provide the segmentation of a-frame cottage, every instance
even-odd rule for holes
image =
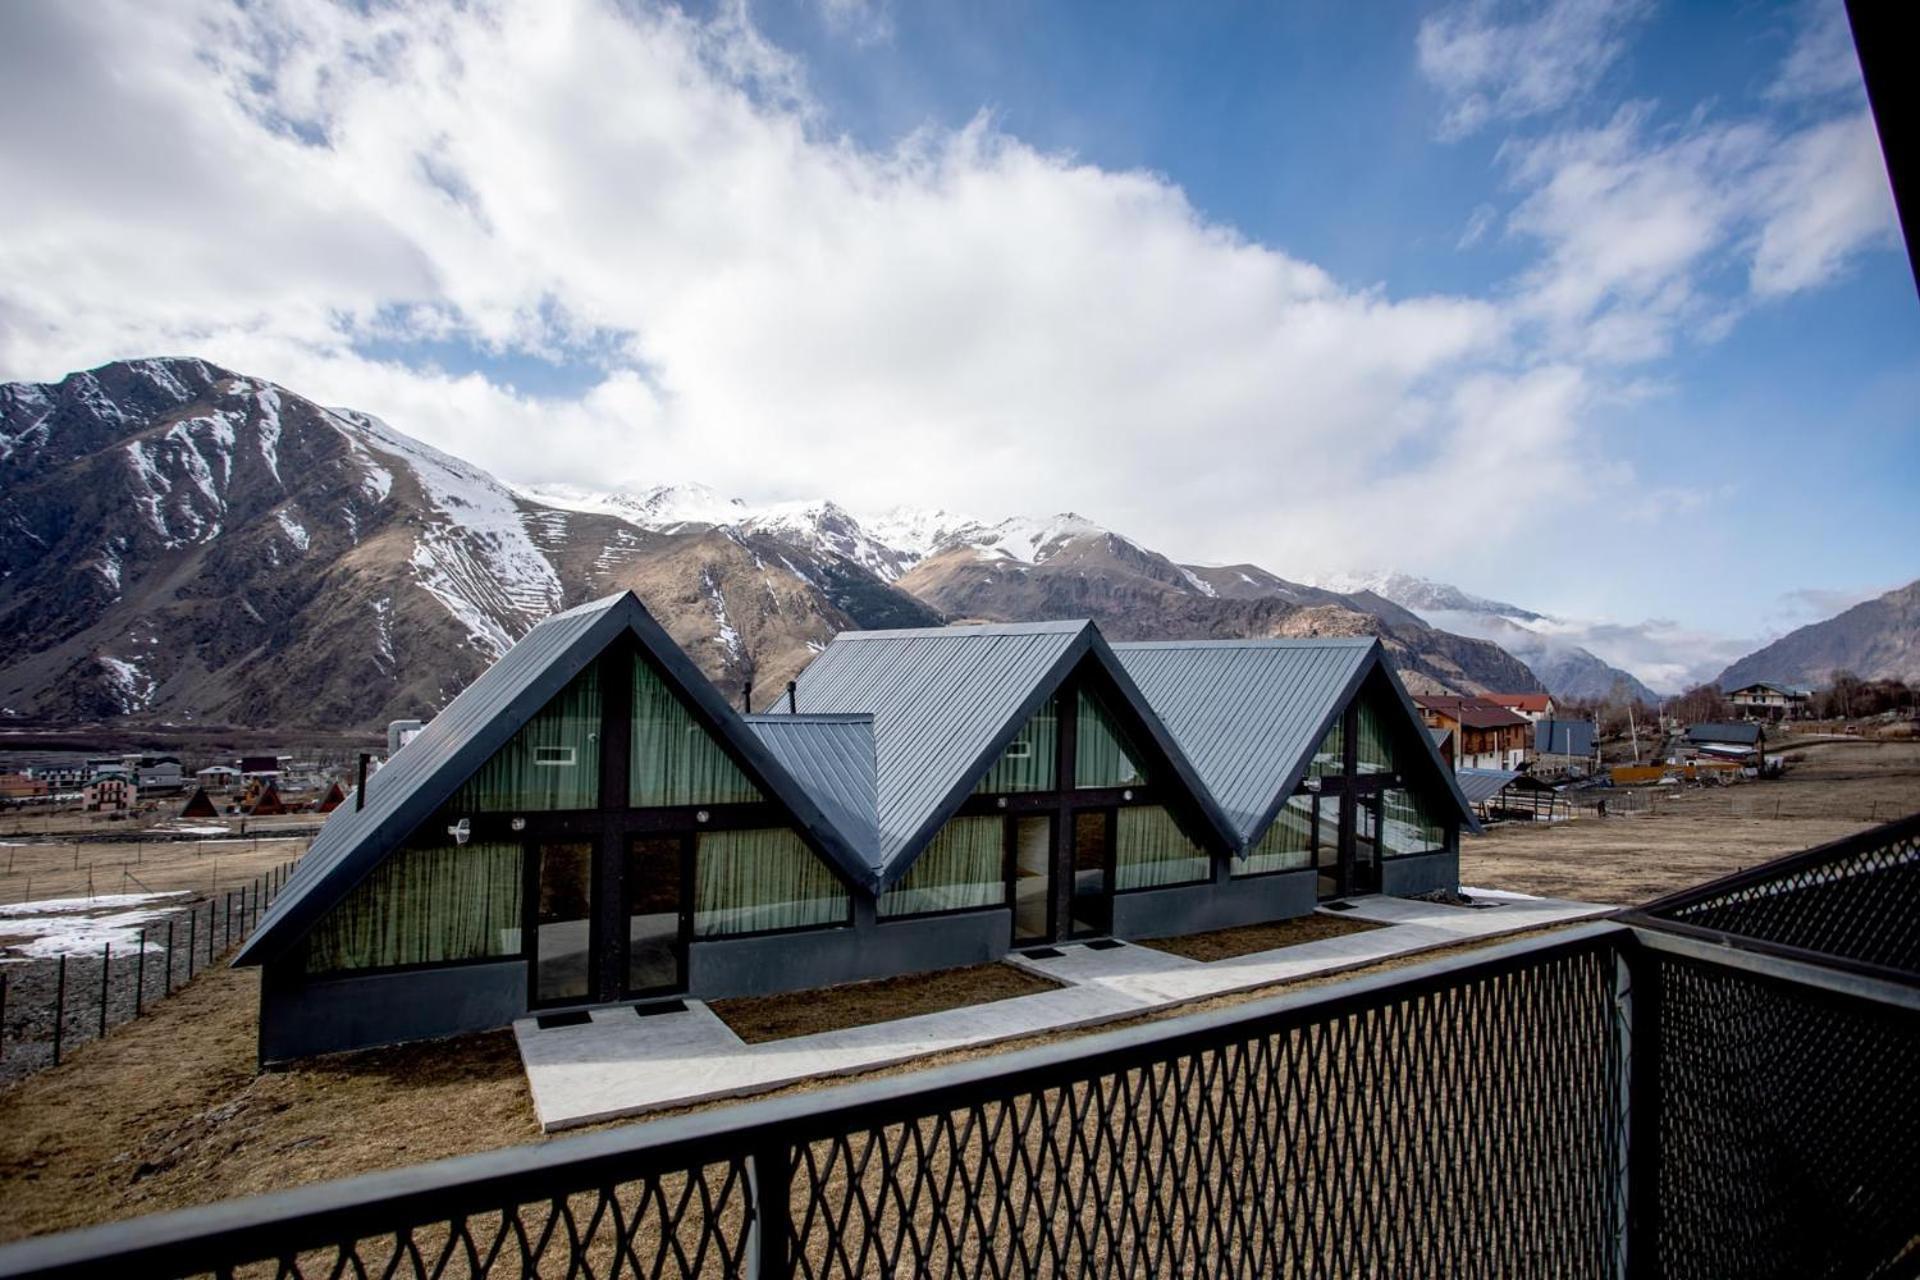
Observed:
[[[261,1055],[268,1060],[500,1026],[529,1011],[688,995],[706,998],[782,991],[992,961],[1012,949],[1078,937],[1167,935],[1301,915],[1329,896],[1451,888],[1457,880],[1458,830],[1474,819],[1376,642],[1368,639],[1110,645],[1088,621],[840,634],[799,678],[790,713],[742,715],[727,705],[630,592],[573,609],[535,627],[334,813],[236,962],[263,966]]]

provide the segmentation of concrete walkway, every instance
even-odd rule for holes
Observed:
[[[1454,907],[1387,897],[1364,897],[1340,915],[1390,926],[1206,964],[1131,943],[1102,949],[1062,943],[1057,959],[1011,955],[1006,962],[1063,985],[1055,990],[883,1023],[747,1045],[700,1001],[687,999],[685,1011],[640,1016],[631,1005],[595,1009],[585,1024],[541,1029],[533,1016],[516,1021],[515,1030],[540,1124],[546,1132],[693,1103],[750,1094],[817,1077],[855,1073],[952,1050],[1104,1023],[1202,999],[1370,965],[1381,960],[1603,914],[1606,906],[1541,899],[1501,899],[1491,908]]]

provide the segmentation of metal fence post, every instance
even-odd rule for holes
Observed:
[[[791,1200],[792,1170],[787,1142],[760,1144],[749,1158],[753,1191],[753,1235],[749,1272],[758,1280],[790,1280],[792,1273],[792,1227]]]
[[[0,970],[0,1061],[4,1061],[5,1018],[6,1000],[8,976],[5,970]]]
[[[163,994],[171,995],[171,984],[174,971],[175,939],[175,920],[169,916],[167,927],[166,956],[166,964],[165,977],[163,983]]]
[[[99,1037],[103,1039],[107,1031],[110,988],[111,944],[103,944],[103,964],[101,990],[99,1028]]]
[[[1627,1200],[1626,1273],[1629,1277],[1653,1277],[1660,1274],[1660,1070],[1662,1058],[1660,1012],[1661,958],[1631,941],[1625,949],[1631,986],[1627,1091],[1627,1161],[1625,1191]]]
[[[143,1008],[144,984],[144,959],[147,936],[147,929],[143,926],[139,932],[138,949],[136,961],[135,1019],[142,1015]]]
[[[56,1066],[60,1063],[63,1040],[64,1020],[64,997],[66,985],[66,956],[63,952],[58,958],[56,1000],[56,1012],[53,1041],[53,1061]]]
[[[191,981],[193,975],[197,949],[197,908],[190,908],[189,915],[189,932],[187,952],[188,966],[187,981]]]

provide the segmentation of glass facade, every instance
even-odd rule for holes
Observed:
[[[1382,822],[1381,843],[1384,856],[1406,855],[1444,850],[1447,844],[1447,826],[1433,812],[1431,807],[1412,791],[1400,788],[1390,788],[1382,791]]]
[[[1361,774],[1391,772],[1394,768],[1394,755],[1391,744],[1390,720],[1380,710],[1372,698],[1361,700],[1357,710],[1357,730],[1356,773]]]
[[[517,956],[522,948],[522,849],[518,843],[407,847],[393,853],[316,924],[307,937],[305,971],[317,974]]]
[[[630,803],[637,808],[756,802],[764,798],[711,737],[694,719],[680,700],[644,660],[633,665],[633,732],[629,773]]]
[[[1146,778],[1121,726],[1101,701],[1084,689],[1078,695],[1076,731],[1075,788],[1122,787],[1143,784]]]
[[[1233,859],[1233,874],[1238,875],[1255,875],[1306,868],[1311,864],[1313,847],[1313,796],[1306,794],[1296,794],[1291,797],[1264,834],[1245,857]]]
[[[1211,860],[1206,850],[1189,839],[1164,807],[1144,806],[1119,808],[1115,853],[1116,888],[1122,890],[1199,882],[1211,878]]]
[[[698,836],[694,900],[694,935],[710,937],[848,923],[850,908],[849,894],[832,872],[789,828],[705,832]]]
[[[1344,717],[1337,718],[1314,754],[1306,775],[1314,778],[1344,774]]]
[[[598,663],[591,663],[458,790],[446,808],[453,813],[503,813],[597,808],[598,803],[601,717],[601,694]]]
[[[1004,867],[1005,822],[1000,816],[954,817],[943,826],[897,886],[880,896],[878,910],[881,917],[971,909],[1001,905],[1007,900]]]
[[[1056,789],[1056,762],[1058,735],[1058,697],[1048,701],[1033,715],[974,790],[976,794],[991,794],[1051,791]]]

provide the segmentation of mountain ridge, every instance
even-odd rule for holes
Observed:
[[[1920,684],[1920,578],[1856,605],[1830,618],[1798,628],[1731,663],[1713,682],[1724,691],[1762,681],[1813,686],[1827,684],[1835,671],[1846,669],[1865,679],[1896,678]]]

